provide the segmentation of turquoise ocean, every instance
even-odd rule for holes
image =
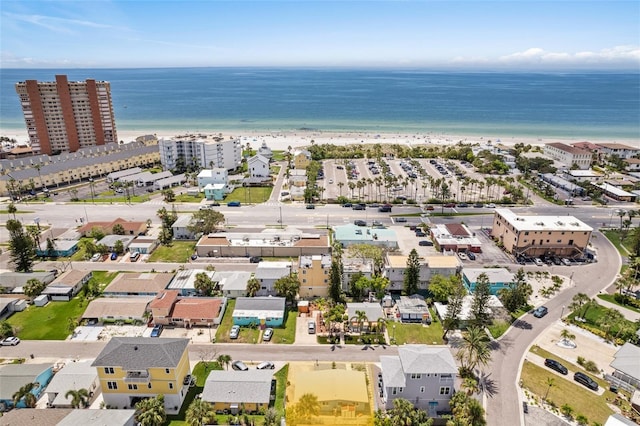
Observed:
[[[241,131],[291,131],[301,129],[343,132],[352,131],[450,134],[457,135],[499,135],[521,137],[622,140],[640,143],[640,74],[616,73],[521,73],[489,72],[484,73],[434,72],[419,70],[293,69],[249,68],[163,68],[159,69],[0,69],[0,129],[24,131],[24,123],[14,84],[23,80],[55,81],[55,74],[67,74],[70,80],[96,79],[110,81],[118,130],[184,130],[210,132]]]

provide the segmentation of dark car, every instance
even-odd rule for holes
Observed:
[[[191,260],[197,260],[198,256],[197,254],[194,254],[190,256]]]
[[[163,326],[161,325],[156,325],[152,330],[150,337],[159,337],[162,332],[163,328]]]
[[[465,208],[469,206],[469,204],[467,203],[460,203],[459,202],[458,207],[463,208]]]
[[[475,203],[473,207],[476,208],[482,208],[485,206],[481,203]]]
[[[366,221],[362,220],[355,220],[354,223],[354,225],[359,226],[365,226],[367,225]]]
[[[307,204],[306,207],[306,209],[315,209],[315,205],[313,204]]]
[[[433,246],[433,242],[432,242],[428,240],[423,240],[418,242],[419,246]]]
[[[352,203],[345,203],[341,205],[343,206],[341,207],[345,207],[347,208],[352,207]]]
[[[447,208],[455,208],[456,206],[456,204],[454,203],[448,203],[444,204],[444,207]]]
[[[587,375],[581,372],[576,372],[574,375],[574,381],[575,381],[585,386],[594,391],[598,391],[598,385],[596,381],[595,381]]]
[[[568,369],[563,365],[557,361],[552,359],[545,359],[544,365],[564,375],[568,375]]]
[[[537,318],[541,318],[545,316],[548,312],[548,308],[544,306],[539,306],[541,307],[536,308],[533,313],[533,316]]]
[[[417,238],[418,237],[425,237],[426,235],[426,233],[420,230],[416,230],[415,234]]]
[[[117,259],[118,255],[116,252],[112,252],[110,256],[110,260],[114,261],[115,260]]]
[[[232,368],[235,370],[240,371],[248,371],[248,367],[241,361],[234,361],[232,364]]]
[[[262,261],[262,258],[258,256],[253,256],[249,258],[250,263],[258,263]]]
[[[391,212],[392,210],[392,206],[390,205],[382,205],[384,206],[380,206],[378,209],[379,212]]]
[[[353,204],[352,207],[353,210],[365,210],[365,207],[363,205],[359,204]]]
[[[231,201],[227,203],[228,208],[229,207],[239,207],[241,206],[241,202],[239,201]]]
[[[471,260],[476,260],[476,255],[472,252],[468,252],[467,255],[468,259]]]

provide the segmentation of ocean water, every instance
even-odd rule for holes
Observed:
[[[202,131],[249,130],[273,131],[301,129],[314,129],[328,131],[407,132],[462,135],[488,135],[548,137],[640,140],[640,75],[615,73],[451,73],[413,70],[272,69],[266,68],[165,68],[155,69],[0,69],[0,129],[25,129],[14,83],[28,79],[53,82],[56,74],[67,74],[70,80],[96,79],[110,81],[118,130],[179,130]]]

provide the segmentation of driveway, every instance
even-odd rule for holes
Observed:
[[[317,319],[318,318],[315,312],[310,314],[301,313],[298,318],[296,322],[296,337],[294,345],[316,345],[317,343],[316,334],[308,334],[308,321],[314,320],[316,324],[316,331],[319,325]]]

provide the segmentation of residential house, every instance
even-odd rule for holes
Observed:
[[[103,296],[108,297],[141,296],[145,297],[149,296],[153,297],[166,288],[173,278],[173,274],[169,273],[155,273],[143,272],[141,273],[119,273],[113,280],[103,291]]]
[[[253,413],[268,408],[271,399],[274,379],[272,370],[258,370],[253,369],[246,371],[224,371],[216,370],[209,372],[202,393],[202,400],[211,403],[216,411],[226,410],[235,415],[241,412],[246,413]]]
[[[259,154],[253,156],[248,159],[248,164],[249,176],[250,180],[270,180],[270,174],[269,159]]]
[[[196,238],[195,234],[191,231],[189,229],[193,216],[190,214],[179,215],[176,220],[172,225],[173,237],[176,240],[192,240]]]
[[[586,170],[590,167],[592,160],[592,154],[590,151],[561,143],[547,143],[543,149],[544,153],[550,157],[561,162],[570,168],[575,165],[580,169]]]
[[[461,264],[457,256],[453,255],[436,255],[434,256],[427,256],[420,259],[419,284],[419,289],[427,289],[431,278],[435,275],[440,275],[447,277],[457,274],[461,268]],[[404,277],[407,266],[408,256],[395,255],[387,254],[383,268],[382,276],[389,279],[389,290],[393,292],[397,292],[402,290],[404,285]]]
[[[497,295],[499,290],[506,288],[514,282],[514,274],[505,268],[463,268],[462,273],[462,281],[469,292],[474,292],[477,284],[478,278],[481,274],[485,274],[489,280],[491,295]]]
[[[563,257],[571,257],[583,255],[586,251],[593,229],[583,222],[572,216],[530,216],[520,215],[509,210],[509,209],[495,209],[491,235],[507,252],[518,256],[525,255],[531,257],[536,257],[542,255],[553,255]]]
[[[347,308],[346,312],[348,316],[351,329],[358,332],[365,332],[370,331],[377,327],[378,320],[385,317],[382,307],[379,303],[371,302],[363,302],[361,303],[347,303]],[[364,313],[364,318],[361,320],[358,316],[358,312]]]
[[[149,237],[142,237],[138,236],[129,244],[128,248],[130,253],[137,252],[141,254],[150,254],[157,248],[159,244],[159,240],[157,238]]]
[[[316,396],[319,404],[319,416],[331,416],[331,422],[338,424],[349,424],[357,418],[371,415],[371,409],[368,396],[366,377],[364,371],[338,369],[321,369],[323,370],[299,371],[294,376],[292,404],[297,403],[304,394],[312,394]],[[341,423],[340,418],[344,418],[346,423]]]
[[[286,299],[282,297],[238,297],[235,306],[232,316],[234,325],[247,326],[252,324],[255,325],[270,327],[278,327],[283,326],[285,317],[285,303]]]
[[[358,226],[354,224],[347,224],[333,227],[335,240],[341,244],[345,248],[355,244],[366,244],[393,249],[398,247],[396,232],[389,228],[376,228],[365,226]]]
[[[200,297],[181,297],[179,291],[173,290],[165,290],[157,295],[155,299],[150,302],[149,307],[153,317],[153,325],[173,325],[188,328],[195,326],[211,326],[220,324],[226,305],[226,298]]]
[[[103,426],[135,426],[139,424],[135,418],[136,410],[132,409],[81,409],[77,409],[68,414],[63,420],[59,422],[56,426],[98,425]],[[53,410],[47,410],[48,413]]]
[[[610,415],[607,419],[604,425],[605,426],[637,426],[637,423],[630,419],[620,414],[615,413],[615,414]]]
[[[640,347],[633,345],[632,343],[626,342],[614,355],[614,359],[609,365],[614,369],[613,376],[618,379],[633,386],[639,390],[640,390],[640,361]]]
[[[54,376],[45,390],[47,398],[47,407],[60,408],[71,408],[72,397],[66,397],[67,391],[74,390],[86,389],[89,394],[88,405],[92,402],[93,397],[99,384],[98,377],[95,368],[91,366],[91,361],[85,361],[77,362],[73,361],[65,364]]]
[[[284,277],[291,275],[291,262],[259,262],[253,277],[260,283],[260,289],[256,294],[256,296],[272,296],[277,294],[277,293],[274,287],[276,281]]]
[[[49,271],[45,272],[41,271],[24,273],[25,272],[0,271],[0,287],[6,290],[5,292],[10,292],[15,289],[24,287],[29,280],[36,279],[44,284],[48,285],[55,279],[57,272],[51,272]]]
[[[51,248],[50,249],[48,240],[39,241],[38,245],[36,248],[36,255],[42,257],[69,257],[79,250],[78,245],[79,240],[65,240],[55,239]]]
[[[459,321],[459,328],[464,329],[475,319],[473,313],[472,314],[473,295],[467,295],[463,297],[461,310],[457,317]],[[503,305],[498,297],[492,294],[488,299],[485,308],[485,314],[490,318],[495,318],[501,315],[508,315]],[[448,309],[448,304],[444,304],[439,302],[435,302],[434,307],[439,318],[442,320],[447,317]]]
[[[149,304],[153,298],[149,296],[143,297],[106,297],[95,299],[89,303],[82,316],[82,320],[92,321],[99,323],[113,323],[117,322],[128,323],[137,323],[142,324],[146,322],[147,313]]]
[[[208,185],[214,185],[219,184],[226,185],[228,182],[228,173],[227,169],[223,168],[214,168],[212,169],[205,169],[201,170],[197,177],[198,187],[201,191]]]
[[[331,255],[326,254],[321,255],[305,256],[300,256],[297,274],[298,279],[300,283],[299,293],[300,299],[308,298],[327,297],[330,284]]]
[[[208,278],[213,279],[216,273],[215,271],[208,271],[204,269],[186,269],[184,270],[179,270],[173,277],[166,287],[167,290],[177,290],[181,296],[194,296],[199,294],[195,287],[196,276],[201,273],[206,274]]]
[[[439,418],[451,412],[449,402],[454,393],[455,380],[458,369],[449,348],[445,346],[432,346],[411,344],[398,347],[398,356],[381,356],[380,359],[382,372],[383,394],[386,409],[391,409],[395,399],[402,398],[408,400],[417,408],[425,410],[431,418]]]
[[[307,178],[306,174],[306,170],[302,169],[293,169],[289,171],[289,176],[288,178],[289,182],[289,186],[293,188],[294,187],[303,188],[306,186]]]
[[[116,225],[120,225],[124,230],[126,235],[134,236],[146,234],[147,228],[147,222],[128,221],[122,218],[118,218],[113,221],[107,222],[89,222],[77,229],[79,234],[84,237],[89,235],[94,228],[98,229],[101,232],[106,235],[113,234],[113,227]]]
[[[24,398],[20,400],[17,404],[14,404],[13,395],[22,387],[31,383],[38,383],[30,392],[38,399],[50,381],[53,375],[53,364],[49,363],[41,363],[35,364],[25,363],[23,364],[6,364],[0,366],[0,412],[4,412],[11,408],[26,408]]]
[[[636,148],[626,145],[618,143],[597,143],[598,148],[600,153],[605,155],[610,156],[614,155],[621,159],[628,159],[636,157],[640,154],[640,148]]]
[[[310,151],[305,150],[295,150],[293,154],[293,164],[295,169],[305,169],[310,163],[312,159]]]
[[[115,251],[115,247],[118,241],[121,241],[124,252],[128,250],[129,246],[136,237],[132,235],[107,235],[100,239],[97,243],[97,245],[104,245],[110,253],[111,252]]]
[[[222,293],[222,295],[228,298],[238,298],[246,295],[247,284],[252,275],[251,272],[239,271],[216,271],[214,275],[213,279],[217,284]]]
[[[424,297],[418,294],[416,294],[409,296],[401,296],[395,302],[398,318],[403,323],[413,323],[430,324],[432,320],[428,305],[427,304]]]
[[[48,296],[49,300],[54,301],[69,301],[84,287],[93,276],[92,271],[71,270],[62,274],[46,287],[42,293]]]
[[[142,399],[155,397],[160,394],[164,395],[165,410],[169,414],[178,414],[189,388],[189,383],[184,384],[185,377],[191,373],[188,352],[189,339],[179,338],[158,338],[124,337],[114,336],[96,358],[92,364],[97,370],[104,401],[107,406],[114,408],[131,408]]]
[[[204,192],[205,198],[210,201],[212,200],[217,201],[223,200],[227,193],[232,192],[228,185],[224,184],[208,184],[203,188]]]
[[[25,426],[37,425],[40,426],[57,426],[63,419],[74,411],[86,411],[84,410],[62,409],[48,410],[36,408],[24,408],[17,410],[13,410],[2,413],[2,425]],[[85,423],[75,423],[73,426],[77,424],[87,424]],[[108,410],[100,410],[105,412]]]
[[[370,279],[373,275],[374,269],[374,263],[372,259],[368,258],[352,258],[344,256],[342,258],[343,271],[342,278],[342,290],[345,292],[350,292],[350,285],[351,281],[354,276],[362,276]]]

